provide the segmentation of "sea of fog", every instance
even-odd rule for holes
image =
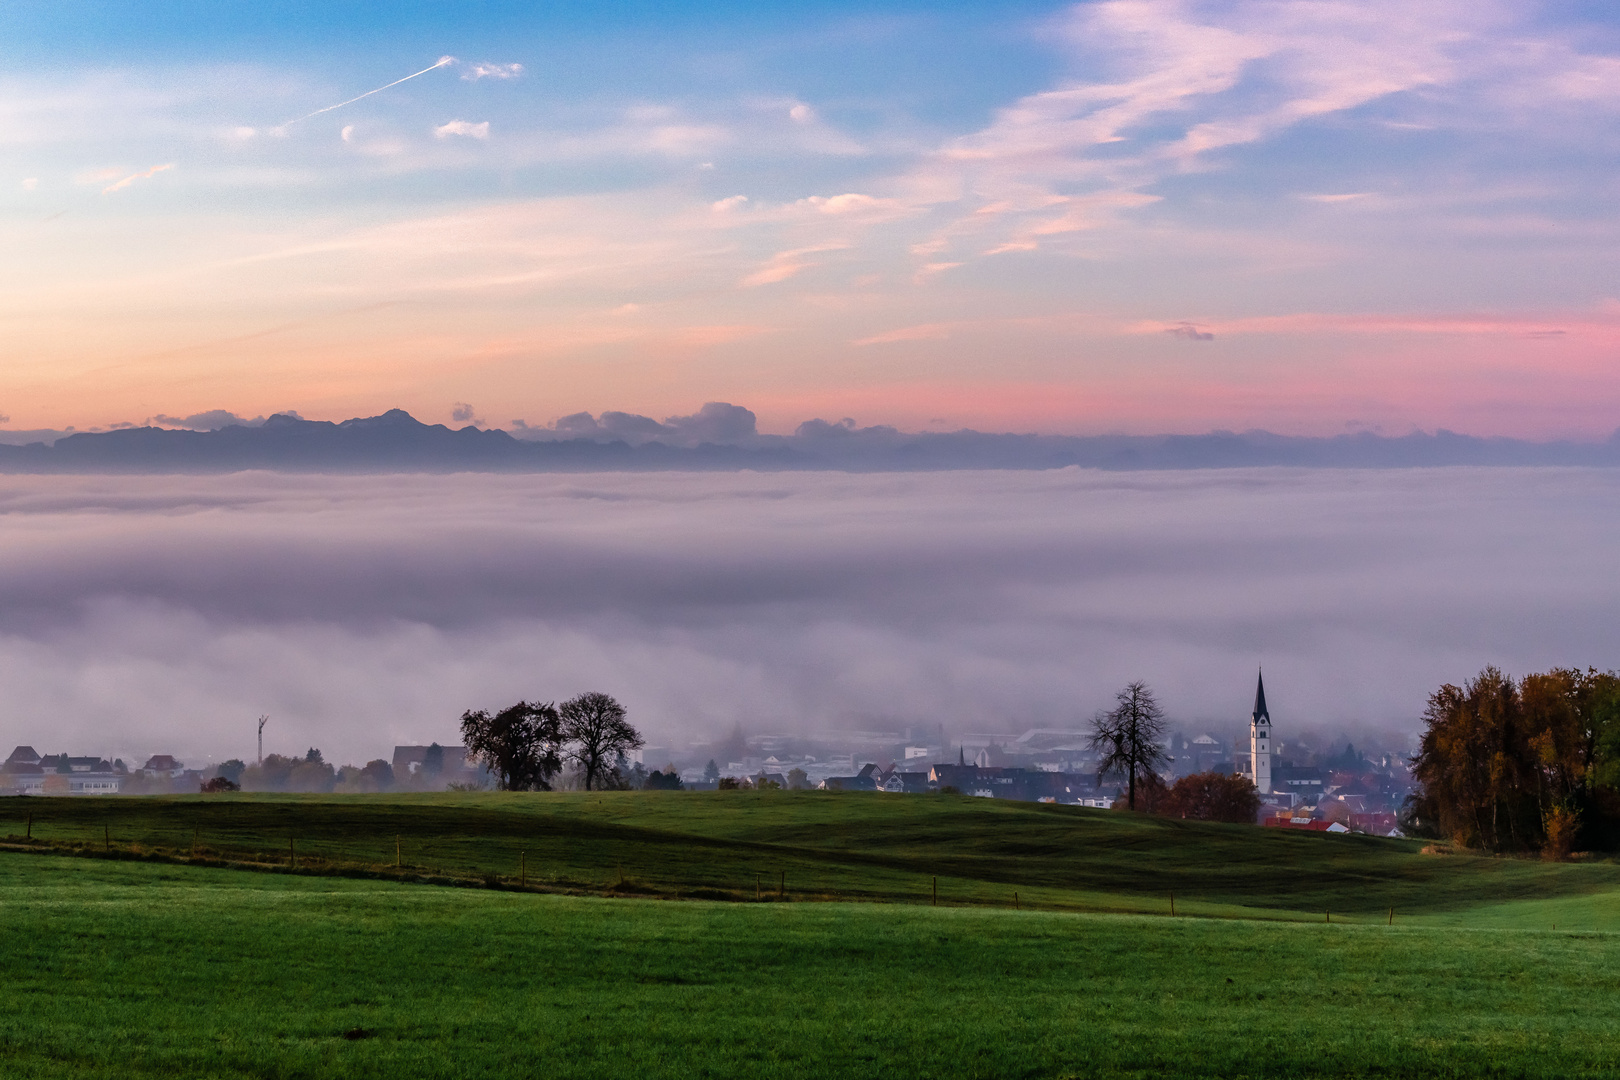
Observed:
[[[1494,663],[1515,674],[1556,665],[1620,667],[1620,470],[1457,468],[1385,471],[1263,469],[1157,473],[1037,472],[390,476],[0,477],[0,740],[51,752],[178,755],[193,764],[254,753],[254,718],[267,713],[266,752],[322,748],[330,762],[387,756],[396,742],[455,741],[461,711],[600,689],[618,696],[656,743],[731,730],[784,732],[942,725],[948,733],[1081,724],[1130,679],[1147,679],[1177,723],[1234,735],[1246,719],[1260,663],[1278,728],[1414,730],[1428,692]]]

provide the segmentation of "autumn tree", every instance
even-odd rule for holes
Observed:
[[[1256,787],[1248,778],[1211,771],[1180,777],[1169,790],[1159,811],[1167,816],[1196,820],[1253,824],[1262,804]]]
[[[1144,774],[1154,774],[1169,761],[1163,747],[1165,720],[1163,711],[1144,682],[1136,680],[1117,694],[1115,709],[1098,713],[1093,721],[1090,749],[1100,755],[1098,765],[1099,782],[1107,773],[1122,773],[1128,777],[1127,808],[1136,810],[1139,777]]]
[[[1494,667],[1488,667],[1463,687],[1445,684],[1430,697],[1424,716],[1427,726],[1412,772],[1433,800],[1440,828],[1461,845],[1499,850],[1532,846],[1539,838],[1539,823],[1526,786],[1530,753],[1517,684]]]
[[[461,719],[461,732],[467,751],[495,775],[499,789],[511,791],[551,790],[551,778],[561,769],[562,732],[559,711],[553,705],[521,701],[493,715],[481,710],[465,712]]]
[[[1490,666],[1462,687],[1447,684],[1431,695],[1425,715],[1427,727],[1412,770],[1422,789],[1411,805],[1413,818],[1432,822],[1437,831],[1463,845],[1500,851],[1541,849],[1551,857],[1565,857],[1579,837],[1589,842],[1612,842],[1615,822],[1620,819],[1620,752],[1620,676],[1593,670],[1557,669],[1516,682]]]
[[[620,756],[644,745],[643,737],[627,721],[625,708],[608,694],[597,692],[587,692],[565,702],[557,710],[561,720],[561,735],[568,744],[568,757],[579,765],[585,790],[600,789],[609,778],[615,762]]]
[[[1146,814],[1158,815],[1166,813],[1171,789],[1157,772],[1149,770],[1142,773],[1138,778],[1134,795],[1136,810]],[[1130,794],[1119,794],[1109,807],[1116,810],[1130,809]]]

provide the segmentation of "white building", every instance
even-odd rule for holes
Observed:
[[[1241,772],[1254,783],[1257,790],[1262,795],[1272,792],[1272,730],[1263,687],[1263,674],[1257,678],[1257,687],[1255,703],[1251,718],[1251,747],[1247,759],[1240,759],[1238,763]]]

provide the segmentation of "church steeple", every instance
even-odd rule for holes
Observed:
[[[1262,795],[1272,791],[1271,724],[1266,704],[1262,672],[1258,675],[1254,708],[1251,717],[1251,742],[1249,768],[1249,777]]]

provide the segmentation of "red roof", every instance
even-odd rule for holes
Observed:
[[[1263,825],[1267,827],[1282,827],[1298,829],[1304,831],[1325,831],[1334,823],[1326,820],[1317,820],[1305,818],[1296,818],[1285,816],[1274,816],[1264,820]]]

